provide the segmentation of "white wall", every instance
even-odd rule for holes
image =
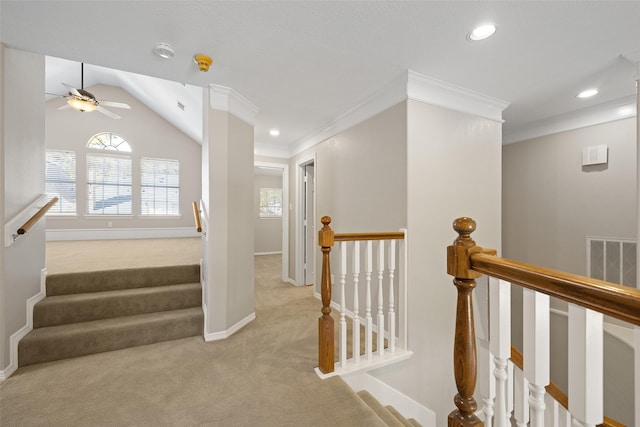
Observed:
[[[477,230],[472,236],[479,245],[500,250],[501,162],[501,123],[410,100],[407,109],[407,223],[409,235],[408,247],[409,321],[409,347],[415,354],[408,361],[374,372],[375,376],[436,412],[438,426],[447,425],[447,415],[454,409],[453,399],[456,393],[453,372],[453,344],[457,295],[451,277],[446,274],[446,248],[457,236],[452,227],[453,220],[462,216],[472,217],[477,223]]]
[[[44,177],[45,117],[43,97],[44,89],[44,57],[40,55],[4,48],[2,83],[2,120],[4,125],[2,137],[4,186],[2,196],[4,207],[2,215],[2,225],[19,213],[44,192]],[[3,332],[3,350],[0,356],[0,371],[9,365],[9,337],[26,324],[26,300],[40,292],[40,274],[44,264],[45,248],[44,244],[45,234],[44,221],[39,221],[25,236],[9,247],[0,249],[3,253],[2,286],[3,299],[2,320],[0,328]]]
[[[256,254],[263,253],[282,252],[282,236],[283,218],[259,218],[259,202],[260,188],[278,188],[282,189],[282,176],[267,175],[256,173],[254,176],[254,216],[255,229],[254,248]]]
[[[108,117],[98,112],[84,113],[69,109],[60,111],[56,109],[65,103],[63,99],[53,99],[46,103],[46,149],[70,150],[76,152],[77,190],[77,217],[47,216],[47,230],[81,229],[194,227],[192,202],[200,200],[201,192],[201,146],[121,88],[103,85],[97,85],[87,88],[99,100],[122,101],[133,107],[129,110],[110,108],[123,118],[116,120]],[[133,188],[132,195],[133,217],[119,218],[112,216],[104,217],[86,216],[87,189],[86,184],[86,144],[92,136],[103,132],[112,132],[124,138],[131,146]],[[140,212],[140,161],[142,157],[172,159],[180,161],[180,217],[141,217]]]

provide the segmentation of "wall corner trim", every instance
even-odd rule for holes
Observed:
[[[205,330],[204,336],[204,340],[207,342],[225,339],[229,337],[252,321],[255,320],[256,316],[255,312],[253,312],[232,326],[228,329],[224,331],[214,332],[208,332]]]
[[[259,108],[249,100],[233,89],[228,87],[210,84],[210,108],[221,111],[229,112],[252,126],[255,126],[255,118],[259,110]]]
[[[502,112],[509,106],[509,102],[467,89],[409,70],[408,72],[407,91],[407,95],[409,99],[426,103],[465,113],[473,114],[488,119],[503,123]]]
[[[35,295],[29,298],[26,302],[26,324],[16,332],[10,336],[10,363],[6,368],[0,371],[0,381],[4,381],[18,369],[18,345],[21,339],[25,337],[33,328],[33,312],[35,304],[45,298],[46,294],[46,280],[47,272],[46,268],[41,269],[40,284],[40,291]]]

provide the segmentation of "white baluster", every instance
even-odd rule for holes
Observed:
[[[495,412],[494,425],[497,427],[508,427],[510,425],[507,407],[507,382],[508,378],[507,367],[507,363],[511,353],[511,284],[505,281],[491,278],[489,280],[490,304],[490,351],[494,356],[495,369],[494,373],[496,382],[495,387]]]
[[[372,306],[371,295],[371,279],[373,267],[372,266],[372,241],[368,240],[366,246],[366,254],[365,275],[366,285],[365,330],[365,351],[367,360],[372,360],[373,336]]]
[[[388,304],[389,310],[388,309],[389,327],[389,344],[388,348],[391,353],[395,352],[396,343],[395,318],[395,310],[394,303],[395,305],[394,284],[395,260],[396,240],[390,240],[389,267],[389,300]]]
[[[545,413],[545,427],[559,427],[559,405],[557,401],[550,395],[546,394],[544,399],[546,408]]]
[[[545,405],[544,400],[545,386],[549,384],[549,359],[550,355],[549,318],[549,296],[527,289],[523,289],[523,351],[524,373],[530,384],[530,398],[529,403],[531,412],[530,417],[531,427],[544,427],[544,419]]]
[[[347,334],[346,311],[346,305],[345,288],[347,269],[347,253],[346,242],[340,242],[340,317],[340,349],[339,347],[340,355],[340,359],[341,367],[345,368],[347,364]]]
[[[480,396],[483,404],[481,410],[486,427],[492,427],[494,414],[495,384],[493,373],[495,366],[493,362],[493,356],[489,350],[489,344],[486,340],[479,339],[477,342],[477,362],[478,366],[477,373],[477,392]]]
[[[522,371],[518,368],[514,366],[514,417],[517,427],[525,427],[528,425],[530,412],[529,403],[529,384]]]
[[[355,240],[353,250],[353,276],[354,294],[353,311],[354,315],[353,322],[353,358],[356,365],[360,364],[360,329],[359,306],[359,290],[358,286],[359,284],[360,262],[360,242]]]
[[[508,377],[507,382],[507,417],[510,421],[512,417],[514,409],[514,367],[513,363],[509,359],[508,363],[507,368]]]
[[[382,358],[384,355],[384,314],[383,286],[384,264],[384,246],[385,248],[384,240],[380,240],[378,248],[378,300],[377,323],[378,328],[377,339],[377,348],[378,356]]]
[[[568,384],[569,410],[574,418],[574,425],[593,426],[603,423],[603,314],[580,307],[569,303],[568,350],[569,369],[568,374]]]
[[[572,420],[571,419],[571,415],[564,407],[560,406],[559,411],[559,421],[558,426],[561,427],[571,427]]]

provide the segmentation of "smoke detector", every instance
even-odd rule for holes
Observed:
[[[154,50],[153,48],[154,53],[163,58],[168,59],[172,58],[175,54],[175,51],[171,45],[167,43],[160,42],[155,45]]]
[[[204,54],[196,54],[193,58],[194,62],[198,65],[199,70],[203,72],[208,72],[209,68],[212,63],[212,58]]]

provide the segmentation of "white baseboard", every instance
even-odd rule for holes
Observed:
[[[286,278],[288,279],[284,281],[287,283],[289,283],[295,286],[300,286],[295,280],[291,278]]]
[[[384,406],[391,405],[401,413],[405,418],[413,418],[425,427],[436,427],[436,414],[432,411],[401,392],[369,374],[361,372],[342,376],[345,381],[356,392],[363,390],[367,391],[372,395]]]
[[[257,252],[253,254],[256,256],[267,255],[271,255],[282,254],[282,251],[276,251],[272,252]]]
[[[196,232],[195,228],[191,227],[176,227],[172,228],[119,228],[97,229],[50,229],[46,230],[46,241],[85,240],[136,239],[163,238],[201,237],[201,234]]]
[[[18,345],[21,339],[25,337],[33,328],[33,311],[35,304],[45,298],[46,294],[46,280],[47,272],[46,268],[41,269],[40,286],[40,291],[26,301],[26,324],[16,332],[10,336],[10,358],[9,365],[4,369],[0,371],[0,381],[3,381],[10,377],[18,368]]]
[[[243,327],[245,326],[256,318],[255,312],[254,312],[244,318],[230,328],[224,331],[214,332],[206,332],[206,323],[205,327],[204,340],[207,342],[225,339],[232,335]]]

